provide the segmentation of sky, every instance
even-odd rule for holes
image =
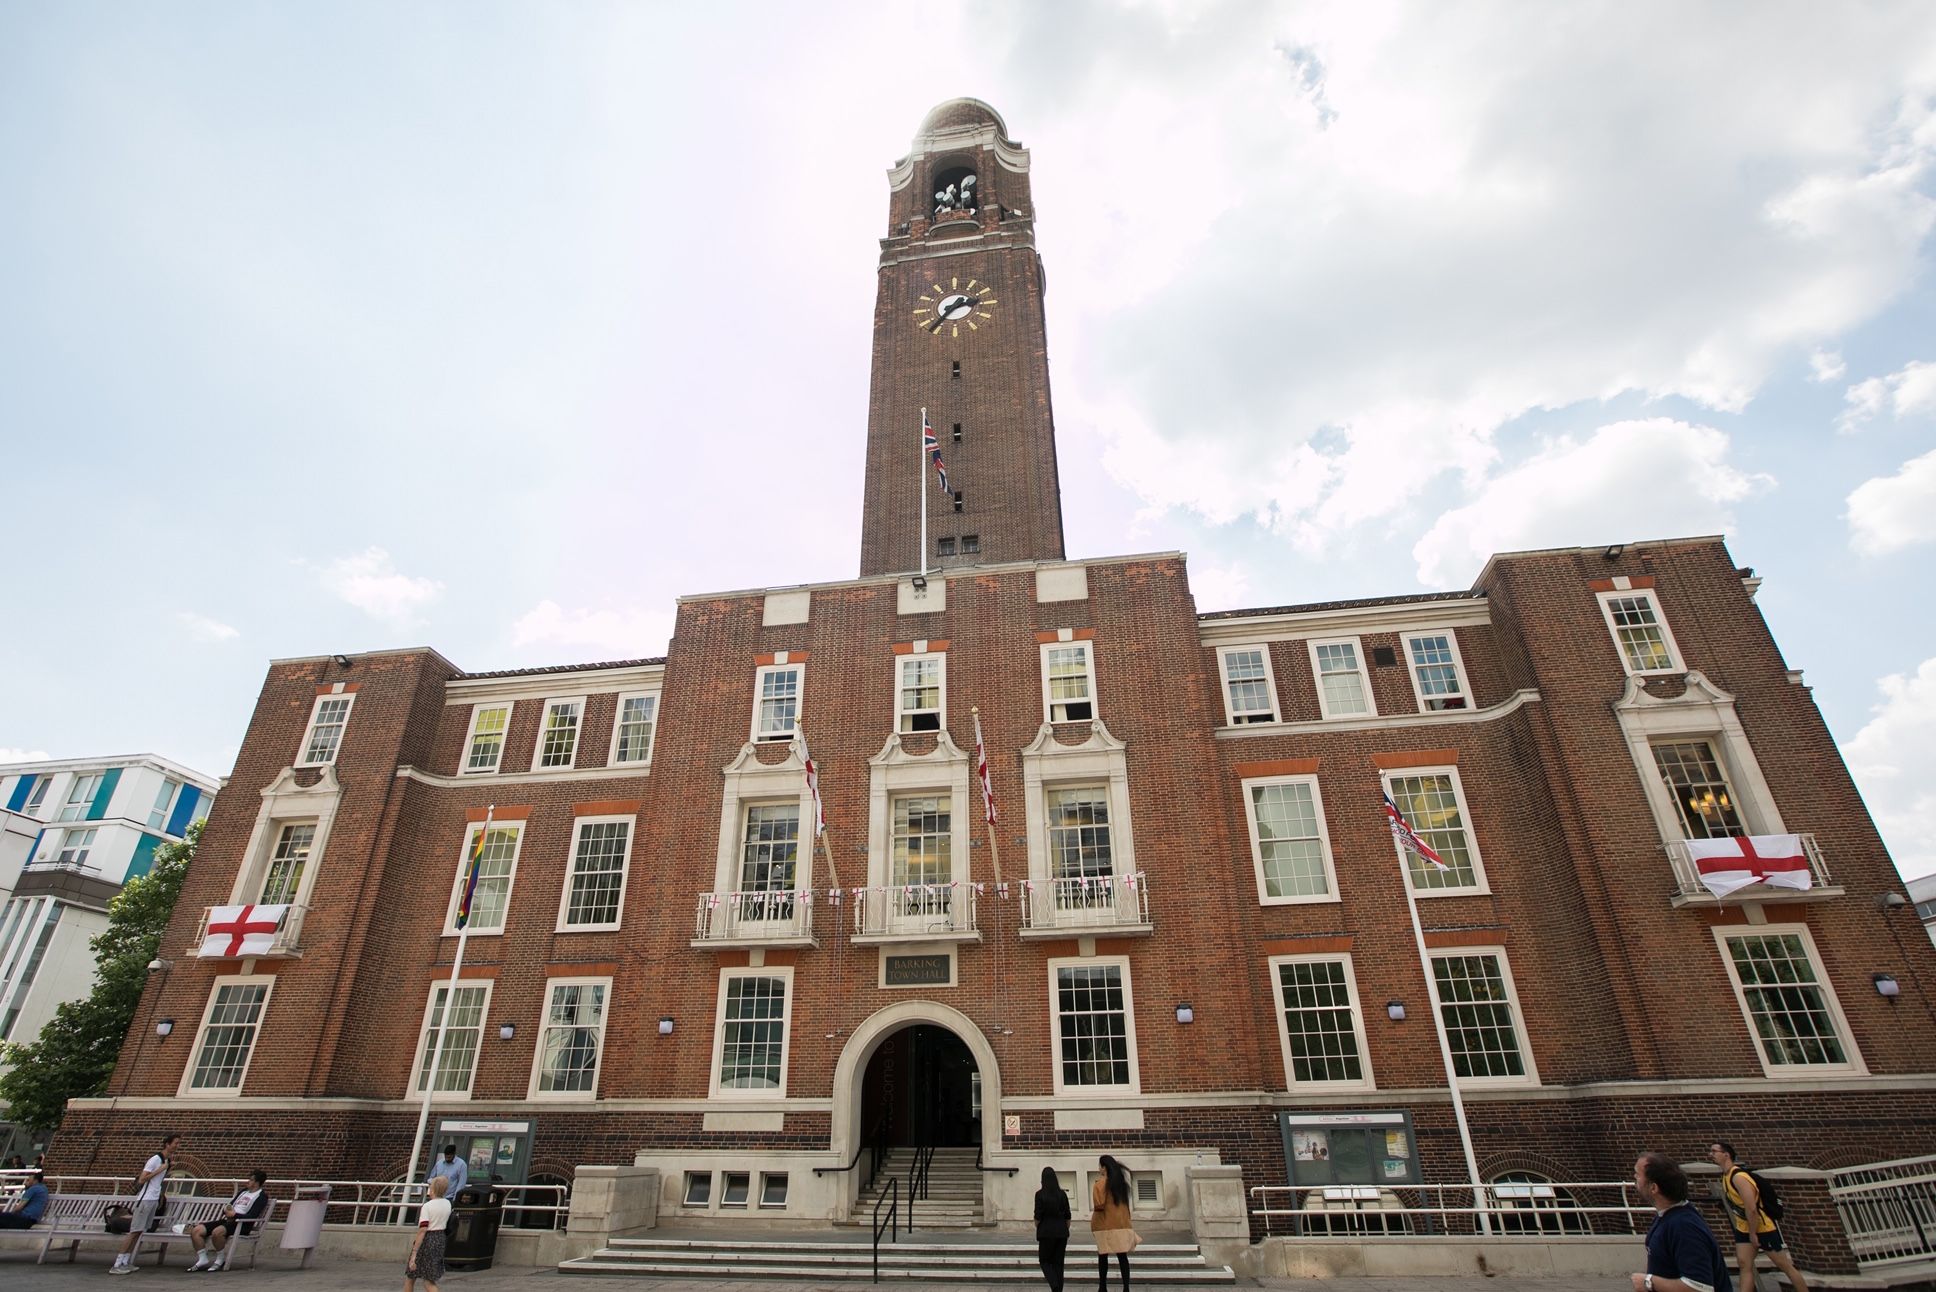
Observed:
[[[1493,551],[1717,533],[1765,579],[1758,601],[1790,664],[1804,674],[1905,874],[1936,871],[1936,626],[1925,565],[1936,552],[1936,8],[1926,4],[1718,4],[881,4],[128,4],[0,2],[0,430],[14,627],[0,645],[0,759],[155,751],[216,775],[229,770],[269,659],[429,644],[472,671],[661,654],[678,595],[846,578],[856,571],[875,269],[892,166],[932,105],[964,94],[991,102],[1032,155],[1069,554],[1187,550],[1201,610],[1466,588]]]

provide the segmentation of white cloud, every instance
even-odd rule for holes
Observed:
[[[1846,374],[1846,364],[1840,352],[1818,349],[1811,352],[1809,359],[1811,380],[1818,383],[1828,383],[1839,379]]]
[[[1895,475],[1870,479],[1849,494],[1847,516],[1852,547],[1862,555],[1879,556],[1936,538],[1936,450],[1906,462]]]
[[[1246,564],[1235,561],[1222,565],[1206,561],[1192,564],[1189,577],[1194,599],[1199,612],[1206,612],[1252,606],[1250,581]]]
[[[541,646],[550,649],[582,649],[605,659],[650,657],[663,653],[670,638],[673,616],[669,612],[608,605],[567,610],[551,599],[542,600],[512,625],[512,644],[517,647]]]
[[[1466,505],[1443,514],[1413,549],[1421,581],[1434,586],[1460,586],[1475,576],[1489,555],[1501,551],[1727,531],[1734,523],[1730,505],[1773,483],[1769,477],[1744,473],[1728,462],[1729,438],[1715,428],[1661,418],[1604,425],[1583,442],[1567,438],[1552,442],[1528,460],[1487,480]]]
[[[194,612],[184,611],[176,613],[176,619],[193,639],[205,642],[216,642],[236,639],[240,635],[239,630],[225,623]]]
[[[389,553],[381,547],[373,546],[360,553],[333,560],[320,571],[320,578],[324,588],[348,604],[375,618],[398,624],[410,622],[422,608],[441,594],[445,585],[427,577],[405,575],[395,570]]]
[[[1908,416],[1936,413],[1936,363],[1912,361],[1896,372],[1868,379],[1849,387],[1845,393],[1847,407],[1837,420],[1837,429],[1844,433],[1855,431],[1887,408],[1897,420]]]
[[[1877,685],[1883,699],[1871,709],[1875,716],[1841,748],[1901,872],[1911,877],[1936,870],[1936,785],[1926,773],[1936,762],[1936,658],[1924,659],[1913,676],[1895,674],[1880,679]]]
[[[16,747],[0,747],[0,764],[48,761],[54,756],[45,750],[29,750]]]

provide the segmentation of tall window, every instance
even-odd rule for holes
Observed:
[[[903,656],[898,661],[897,710],[897,728],[903,732],[929,732],[941,730],[943,717],[943,682],[944,656],[938,654]]]
[[[1268,903],[1330,897],[1334,890],[1331,861],[1325,836],[1317,784],[1314,776],[1248,782],[1245,786],[1253,852],[1262,900]]]
[[[478,880],[473,896],[468,927],[472,934],[501,933],[504,927],[522,832],[519,824],[494,824],[485,838],[478,866]],[[459,857],[446,930],[448,934],[458,933],[455,920],[463,895],[472,850],[483,825],[473,824],[466,833],[464,850]]]
[[[611,761],[615,763],[649,763],[652,753],[659,697],[655,694],[635,694],[619,696],[614,749]]]
[[[1309,646],[1319,696],[1321,716],[1326,719],[1371,715],[1375,712],[1358,640],[1353,638],[1334,641],[1312,641]]]
[[[463,771],[466,775],[496,772],[500,766],[512,708],[509,704],[499,705],[481,705],[474,708]]]
[[[58,816],[58,820],[64,822],[80,820],[86,816],[93,800],[103,781],[103,773],[76,775],[74,779]]]
[[[898,887],[947,884],[952,877],[950,796],[941,794],[899,797],[892,803],[892,883]]]
[[[48,775],[41,775],[36,778],[29,797],[24,806],[24,814],[35,817],[42,808],[53,778]]]
[[[1043,671],[1048,722],[1089,721],[1095,716],[1092,658],[1089,642],[1052,643],[1043,647]]]
[[[1058,1058],[1057,1090],[1102,1087],[1133,1087],[1135,1083],[1125,961],[1117,959],[1076,962],[1051,962],[1054,978]]]
[[[573,767],[584,706],[583,698],[547,700],[534,767],[541,769],[560,769]]]
[[[470,1094],[489,995],[489,986],[460,984],[453,994],[448,984],[438,984],[432,992],[420,1041],[414,1089],[422,1094],[430,1081],[432,1064],[436,1063],[435,1093]],[[437,1028],[444,1027],[439,1054]]]
[[[756,672],[756,701],[753,736],[756,741],[788,741],[794,737],[802,690],[804,666],[797,664],[762,666]]]
[[[312,712],[311,722],[302,745],[301,765],[310,766],[330,764],[336,760],[354,698],[353,693],[319,696]]]
[[[784,976],[752,973],[727,975],[723,985],[717,1082],[721,1091],[761,1091],[784,1093],[788,978]]]
[[[746,812],[739,886],[742,892],[785,892],[794,889],[800,825],[800,808],[797,802],[749,805]]]
[[[1836,1002],[1826,986],[1805,928],[1765,926],[1740,933],[1717,931],[1723,943],[1730,974],[1754,1034],[1763,1063],[1769,1072],[1852,1066],[1853,1048]]]
[[[1652,591],[1643,589],[1598,594],[1602,610],[1628,673],[1641,674],[1679,671],[1673,639]]]
[[[1692,840],[1746,835],[1734,796],[1709,741],[1656,742],[1652,747],[1655,761],[1673,799],[1687,838]]]
[[[559,929],[611,928],[619,925],[622,894],[629,851],[631,820],[580,818],[575,824],[572,862]]]
[[[539,1040],[532,1095],[575,1095],[587,1097],[595,1096],[610,980],[553,980],[549,983],[542,1035]]]
[[[1050,873],[1054,879],[1074,879],[1104,877],[1113,875],[1113,857],[1107,787],[1100,785],[1051,789],[1046,792]]]
[[[1286,958],[1272,960],[1282,1018],[1287,1080],[1292,1087],[1310,1083],[1367,1083],[1363,1026],[1346,961],[1341,958]]]
[[[279,834],[258,900],[261,904],[270,905],[294,903],[300,890],[309,859],[317,827],[315,823],[285,824]]]
[[[1403,643],[1421,713],[1465,709],[1470,705],[1455,636],[1449,631],[1406,635]]]
[[[1483,887],[1483,871],[1468,826],[1456,775],[1448,770],[1391,775],[1387,782],[1389,792],[1404,818],[1447,864],[1445,871],[1433,866],[1406,848],[1403,852],[1413,887],[1421,892]]]
[[[1225,686],[1228,718],[1231,724],[1269,723],[1277,720],[1274,680],[1271,670],[1268,647],[1259,645],[1231,648],[1221,652],[1219,658]]]
[[[181,787],[181,782],[168,778],[164,778],[147,818],[149,828],[158,830],[164,827]]]
[[[55,865],[78,869],[86,866],[97,835],[96,828],[78,828],[65,831],[55,859]]]
[[[1504,969],[1502,952],[1476,952],[1434,953],[1432,961],[1444,1027],[1456,1071],[1460,1078],[1522,1080],[1529,1072],[1512,995]]]
[[[273,980],[266,978],[218,980],[200,1030],[194,1060],[190,1067],[186,1090],[204,1093],[232,1093],[241,1091]]]

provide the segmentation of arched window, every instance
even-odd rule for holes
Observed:
[[[1529,1171],[1504,1172],[1494,1178],[1491,1189],[1501,1231],[1510,1234],[1583,1234],[1591,1232],[1588,1216],[1580,1210],[1580,1204],[1570,1191],[1554,1184],[1548,1177]]]

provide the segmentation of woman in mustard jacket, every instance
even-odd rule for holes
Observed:
[[[1098,1292],[1108,1292],[1108,1261],[1111,1254],[1116,1255],[1125,1292],[1130,1288],[1129,1255],[1141,1240],[1132,1227],[1129,1208],[1130,1194],[1128,1174],[1123,1165],[1112,1156],[1105,1155],[1100,1158],[1101,1175],[1093,1182],[1091,1228],[1098,1253],[1099,1269]]]

